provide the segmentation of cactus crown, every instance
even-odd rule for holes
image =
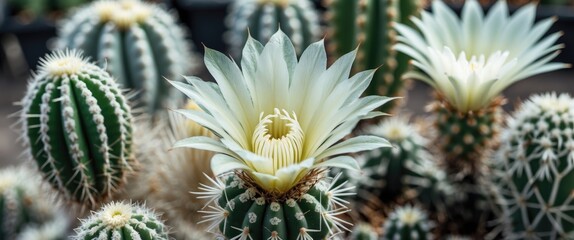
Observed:
[[[88,63],[87,59],[83,58],[81,52],[76,50],[66,50],[61,52],[57,52],[44,58],[40,60],[40,65],[39,70],[40,74],[45,74],[49,77],[55,78],[64,75],[71,75],[80,73],[83,69]]]
[[[143,22],[152,14],[153,8],[149,5],[144,3],[137,0],[122,0],[120,1],[102,1],[96,2],[94,6],[96,12],[99,16],[99,20],[102,22],[112,22],[121,28],[128,28],[132,25],[137,24]]]

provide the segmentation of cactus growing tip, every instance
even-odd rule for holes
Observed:
[[[50,76],[55,77],[66,75],[71,75],[79,73],[84,66],[88,63],[86,59],[82,57],[81,51],[71,50],[66,50],[64,51],[58,51],[54,53],[47,56],[41,60],[40,69],[40,73],[44,73]]]

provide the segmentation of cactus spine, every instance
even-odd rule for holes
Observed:
[[[433,224],[429,221],[426,213],[418,207],[406,205],[408,206],[399,207],[394,210],[384,224],[384,231],[383,240],[392,240],[396,239],[407,240],[424,239],[429,240],[433,238],[430,230]]]
[[[0,240],[19,239],[17,240],[36,239],[41,239],[36,236],[41,236],[45,239],[52,240],[65,239],[66,233],[69,229],[70,222],[61,209],[59,205],[55,204],[48,191],[41,186],[41,179],[36,177],[35,173],[24,166],[12,167],[0,170]]]
[[[302,239],[325,239],[339,232],[341,228],[346,229],[337,215],[348,211],[344,205],[345,201],[339,197],[349,195],[348,188],[342,188],[318,179],[309,179],[303,183],[311,188],[306,192],[298,192],[294,194],[289,194],[282,198],[271,197],[245,181],[237,175],[230,175],[224,182],[217,182],[217,187],[206,187],[202,188],[204,197],[212,199],[216,206],[210,206],[211,211],[202,211],[206,214],[206,221],[211,221],[210,230],[219,229],[222,235],[230,239],[251,239],[255,240],[268,239],[276,240],[281,239],[289,240]]]
[[[326,2],[329,7],[326,18],[329,23],[329,49],[333,56],[338,57],[355,48],[358,44],[362,44],[357,55],[357,61],[354,67],[354,72],[381,67],[374,76],[373,82],[366,91],[367,95],[401,96],[405,94],[402,76],[408,68],[408,62],[410,58],[403,54],[396,54],[392,47],[396,42],[395,36],[396,34],[391,25],[393,21],[411,25],[409,17],[418,14],[422,7],[422,0],[361,0],[357,1],[335,0],[327,0]],[[384,105],[382,111],[387,112],[395,107],[396,103]]]
[[[59,34],[58,44],[59,48],[75,48],[83,50],[85,55],[95,60],[119,82],[122,87],[139,91],[136,101],[144,105],[148,114],[153,114],[168,107],[173,107],[182,100],[177,93],[170,87],[165,79],[178,79],[183,74],[188,73],[190,65],[194,64],[190,51],[185,39],[183,30],[176,25],[174,18],[161,8],[135,0],[129,0],[111,1],[101,0],[90,4],[79,10],[64,22]]]
[[[169,240],[168,236],[166,232],[166,227],[157,215],[153,211],[142,206],[120,202],[113,202],[106,205],[99,211],[92,214],[88,219],[82,220],[81,226],[75,229],[76,235],[71,238],[75,240],[96,239],[130,240],[135,239]]]
[[[280,28],[283,32],[289,36],[298,54],[302,53],[305,48],[319,38],[320,30],[318,14],[314,8],[312,2],[308,0],[237,0],[232,3],[226,22],[229,29],[226,38],[231,54],[236,57],[239,57],[246,42],[248,33],[257,40],[264,43],[269,41],[272,35]]]
[[[512,238],[533,239],[571,239],[574,235],[574,218],[572,186],[574,179],[574,100],[567,94],[560,94],[550,93],[533,96],[518,109],[508,121],[508,127],[504,129],[502,136],[502,144],[496,155],[497,170],[501,170],[497,175],[508,210],[506,218],[512,222],[512,231],[508,237]]]
[[[39,67],[39,71],[29,85],[26,97],[22,100],[23,108],[21,116],[25,138],[31,154],[47,181],[60,191],[66,199],[92,206],[111,195],[123,183],[126,173],[130,171],[134,163],[131,148],[131,118],[130,109],[117,85],[107,73],[98,67],[86,61],[77,51],[57,52],[44,58]]]

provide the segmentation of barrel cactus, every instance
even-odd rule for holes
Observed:
[[[39,239],[38,235],[48,240],[63,240],[70,229],[70,222],[60,205],[56,204],[48,189],[44,188],[41,184],[41,178],[37,177],[35,173],[26,166],[21,166],[17,167],[10,167],[0,170],[0,239],[16,239],[20,240],[33,239]]]
[[[405,240],[424,239],[428,240],[432,239],[431,229],[433,224],[428,218],[426,213],[418,207],[407,205],[405,206],[397,207],[390,215],[384,225],[384,229],[383,240],[394,240],[398,239]]]
[[[107,239],[122,240],[141,239],[168,240],[167,228],[159,217],[151,210],[142,206],[130,203],[118,202],[112,202],[103,206],[99,211],[95,212],[88,218],[81,221],[81,225],[75,229],[76,233],[71,239],[77,240],[94,239]]]
[[[386,96],[403,96],[405,92],[405,81],[401,78],[408,68],[410,58],[406,55],[401,53],[397,55],[392,47],[396,42],[396,34],[391,22],[398,22],[411,26],[410,16],[417,16],[422,8],[423,1],[419,0],[361,0],[357,1],[339,0],[327,0],[328,11],[326,17],[328,24],[328,30],[329,50],[333,56],[340,56],[361,44],[357,56],[357,61],[354,68],[356,72],[373,68],[382,67],[374,76],[373,82],[366,91],[367,94],[378,94]],[[387,111],[393,109],[396,103],[384,105],[382,110]]]
[[[571,239],[574,235],[574,210],[572,201],[574,197],[571,184],[574,179],[574,172],[572,167],[574,162],[574,99],[567,94],[548,93],[533,96],[521,106],[508,121],[508,126],[503,130],[502,144],[496,155],[496,165],[499,172],[497,181],[501,186],[508,212],[506,217],[512,222],[512,230],[508,238],[517,239]]]
[[[132,170],[135,162],[132,156],[131,135],[132,130],[130,109],[118,86],[104,70],[89,62],[77,51],[64,51],[51,54],[42,59],[37,73],[28,86],[27,94],[22,101],[23,109],[21,115],[24,137],[29,148],[30,156],[35,160],[45,179],[62,193],[63,198],[92,206],[108,197],[120,187],[124,181],[126,174]]]
[[[372,126],[365,130],[366,133],[383,137],[393,144],[394,148],[387,148],[377,149],[364,153],[362,157],[364,161],[361,166],[365,176],[360,179],[358,183],[358,198],[377,198],[386,203],[397,201],[403,194],[407,187],[406,178],[414,174],[406,165],[412,165],[424,160],[428,160],[430,156],[425,147],[427,140],[420,135],[416,130],[414,125],[409,123],[408,117],[400,116],[390,118],[380,122],[377,126]]]
[[[154,114],[159,113],[167,107],[177,107],[179,103],[183,101],[181,96],[171,88],[165,79],[179,79],[181,75],[189,72],[189,68],[195,65],[183,29],[176,24],[174,17],[161,8],[138,0],[122,0],[116,1],[98,0],[74,12],[68,19],[64,21],[60,29],[57,44],[59,48],[74,48],[83,50],[86,56],[97,62],[117,80],[123,88],[131,89],[138,93],[134,101],[144,107],[148,114]]]
[[[309,0],[238,0],[232,2],[226,21],[229,30],[226,34],[226,40],[229,46],[232,56],[239,57],[242,49],[247,39],[248,33],[257,40],[266,43],[279,28],[287,34],[294,44],[296,52],[300,54],[309,45],[318,39],[321,32],[318,14],[314,8],[313,3]]]

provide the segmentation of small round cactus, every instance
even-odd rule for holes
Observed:
[[[512,224],[512,230],[508,238],[535,239],[571,239],[574,235],[574,207],[572,189],[574,178],[574,99],[567,94],[560,94],[550,93],[533,96],[520,107],[508,121],[508,126],[504,130],[502,136],[502,144],[496,155],[496,164],[499,171],[497,181],[501,187],[507,209],[507,218]]]
[[[81,226],[75,229],[76,235],[71,238],[75,240],[96,239],[106,239],[123,240],[140,239],[169,240],[166,227],[157,215],[153,211],[142,206],[129,203],[119,202],[113,202],[103,206],[101,210],[92,214],[88,219],[82,220]]]
[[[394,210],[384,224],[384,232],[383,239],[386,240],[398,240],[396,239],[407,240],[424,239],[429,240],[433,238],[430,230],[433,224],[428,218],[426,213],[418,207],[406,205],[408,206],[399,207]]]
[[[40,239],[33,236],[41,236],[50,240],[64,239],[70,226],[70,222],[68,218],[46,189],[41,186],[41,179],[32,171],[25,166],[10,167],[0,170],[0,239]]]
[[[182,100],[179,94],[171,88],[165,79],[179,79],[181,75],[189,72],[189,67],[194,65],[190,50],[185,39],[184,31],[176,25],[175,19],[163,9],[137,0],[121,0],[117,1],[101,0],[92,3],[77,11],[64,21],[59,33],[58,48],[75,48],[83,50],[86,56],[90,57],[103,67],[120,83],[122,87],[138,91],[136,102],[141,104],[145,107],[148,114],[155,114],[168,107],[176,107]]]
[[[53,53],[42,60],[38,72],[28,87],[27,93],[22,101],[23,109],[21,114],[24,136],[32,157],[48,182],[62,193],[65,199],[91,206],[108,197],[124,182],[126,173],[132,170],[135,161],[132,157],[131,136],[132,129],[130,109],[118,86],[106,72],[84,59],[78,51],[66,51]]]
[[[345,201],[339,197],[346,194],[349,189],[341,188],[318,179],[309,179],[307,183],[315,182],[307,192],[300,192],[288,195],[289,197],[279,199],[267,196],[265,193],[235,174],[226,177],[225,182],[218,181],[216,187],[204,188],[201,194],[215,202],[215,206],[209,206],[210,210],[201,212],[207,213],[205,222],[211,222],[209,230],[215,231],[217,227],[221,234],[230,239],[251,239],[255,240],[268,239],[276,240],[281,239],[324,239],[346,228],[343,223],[336,215],[349,211],[344,205]]]
[[[364,197],[366,198],[375,197],[386,203],[396,201],[403,193],[407,186],[405,183],[406,177],[414,174],[406,166],[429,158],[429,154],[425,149],[426,139],[416,132],[415,126],[409,123],[407,117],[393,117],[381,122],[381,123],[366,130],[367,133],[383,137],[393,144],[393,148],[382,148],[373,150],[363,155],[364,161],[361,168],[367,177],[361,179],[358,184],[358,198]]]
[[[291,39],[297,53],[302,53],[305,48],[319,38],[320,30],[318,13],[314,9],[312,1],[306,0],[237,0],[232,3],[226,22],[229,29],[226,39],[230,47],[230,51],[233,56],[239,57],[242,49],[246,42],[248,33],[254,38],[261,42],[267,42],[279,27]]]
[[[379,239],[378,234],[376,231],[370,224],[366,223],[358,223],[353,229],[349,238],[351,240],[375,240]]]

